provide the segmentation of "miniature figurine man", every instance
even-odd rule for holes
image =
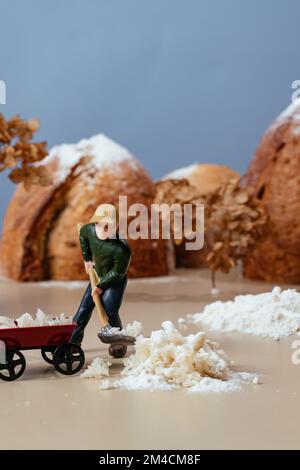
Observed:
[[[118,237],[117,230],[117,216],[112,223],[112,219],[107,217],[107,213],[103,214],[103,208],[99,206],[88,224],[82,226],[80,230],[79,237],[86,273],[91,268],[95,269],[100,280],[99,284],[92,289],[90,282],[88,285],[77,312],[74,317],[77,327],[72,335],[71,342],[81,344],[84,334],[84,330],[88,323],[95,305],[93,296],[99,295],[103,306],[108,317],[110,326],[122,329],[122,323],[119,314],[119,310],[123,299],[123,295],[127,284],[127,273],[131,258],[131,252],[127,241]],[[114,357],[124,357],[127,351],[127,346],[123,344],[111,344],[109,347],[109,354]]]

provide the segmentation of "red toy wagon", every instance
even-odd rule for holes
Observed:
[[[85,358],[84,353],[80,346],[69,342],[72,334],[76,327],[76,323],[71,324],[27,327],[18,327],[14,328],[0,329],[0,340],[4,342],[6,350],[6,363],[0,363],[0,379],[7,381],[11,381],[15,380],[21,376],[25,370],[26,364],[25,358],[21,351],[22,350],[40,349],[43,359],[48,363],[54,365],[55,369],[61,373],[67,375],[72,375],[80,371],[84,364]]]

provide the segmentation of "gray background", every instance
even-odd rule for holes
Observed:
[[[42,126],[38,137],[49,141],[49,146],[58,143],[75,141],[101,131],[130,149],[139,158],[154,177],[158,177],[173,169],[198,161],[226,163],[243,173],[260,138],[268,123],[290,102],[292,81],[300,78],[299,61],[299,26],[300,2],[296,0],[62,0],[0,0],[0,79],[5,80],[7,87],[7,105],[0,105],[0,109],[7,117],[17,112],[26,117],[39,116]],[[0,176],[1,193],[0,204],[0,222],[14,187],[3,172]]]

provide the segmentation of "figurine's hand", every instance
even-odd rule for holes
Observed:
[[[92,291],[91,295],[92,293],[92,297],[94,297],[96,295],[101,295],[103,291],[99,287],[95,286],[96,287],[93,287]]]
[[[87,274],[88,272],[88,270],[93,268],[94,266],[94,265],[93,261],[84,261],[84,263],[85,269]]]

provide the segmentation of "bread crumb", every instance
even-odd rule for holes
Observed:
[[[220,292],[221,291],[217,288],[212,288],[211,291],[211,295],[216,297],[219,296]]]
[[[138,337],[143,331],[143,327],[141,322],[137,321],[133,321],[132,323],[127,324],[127,325],[122,331],[121,329],[121,333],[129,336]]]
[[[136,340],[135,353],[124,361],[125,366],[120,378],[110,380],[109,387],[129,390],[138,390],[159,391],[184,389],[192,393],[215,392],[229,392],[239,390],[243,383],[250,383],[253,379],[253,374],[234,372],[230,369],[230,363],[223,350],[221,350],[218,344],[206,338],[205,333],[201,331],[187,336],[182,335],[171,321],[164,321],[160,330],[153,331],[149,338],[139,335]],[[100,389],[107,389],[106,384],[100,383]]]
[[[12,328],[16,326],[15,325],[13,319],[9,317],[5,316],[0,316],[0,329]]]
[[[81,378],[86,379],[98,379],[104,377],[109,376],[109,367],[111,364],[109,361],[99,357],[96,357],[80,376]]]
[[[99,386],[99,390],[108,390],[114,388],[113,383],[114,382],[109,379],[102,379],[100,382]]]
[[[71,324],[73,320],[72,317],[69,317],[62,313],[57,316],[49,316],[45,314],[42,310],[38,308],[34,319],[31,314],[26,312],[19,317],[14,321],[12,318],[8,317],[0,316],[0,329],[7,328],[27,327],[56,325]]]

